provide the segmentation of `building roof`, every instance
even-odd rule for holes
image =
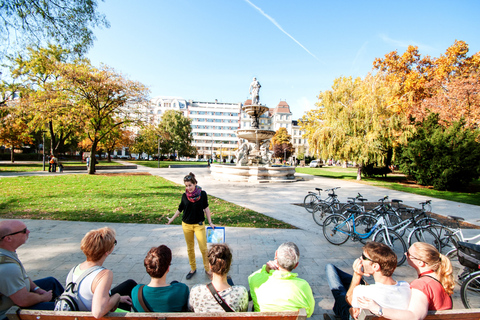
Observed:
[[[252,104],[252,100],[251,99],[247,99],[244,103],[244,105],[251,105]]]
[[[291,114],[291,112],[288,103],[285,101],[280,101],[279,103],[273,112],[274,113],[286,113]]]

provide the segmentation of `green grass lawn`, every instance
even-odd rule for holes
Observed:
[[[435,190],[431,188],[419,186],[408,182],[404,175],[398,174],[391,174],[387,175],[387,178],[362,178],[361,182],[356,180],[357,174],[357,168],[345,168],[333,166],[333,167],[312,168],[304,167],[305,168],[297,167],[296,172],[331,178],[350,180],[354,182],[362,183],[385,188],[399,191],[406,192],[442,199],[476,205],[480,205],[480,179],[473,182],[468,190],[464,192],[442,191]]]
[[[0,180],[0,218],[7,218],[50,219],[56,220],[134,223],[154,223],[163,224],[167,222],[166,217],[170,217],[175,213],[185,186],[180,186],[160,177],[148,175],[120,175],[110,174],[98,175],[76,175],[4,178]],[[293,226],[214,197],[209,195],[209,204],[214,224],[222,226],[269,228],[294,228]],[[181,224],[181,218],[177,217],[173,224]]]
[[[171,165],[203,165],[207,166],[207,162],[205,161],[200,162],[192,161],[160,161],[160,168],[167,168]],[[145,161],[137,160],[129,160],[127,161],[134,164],[146,166],[152,168],[158,168],[158,161],[151,161],[143,160]]]
[[[18,161],[13,163],[0,163],[0,172],[24,172],[43,171],[43,162],[20,162]],[[65,166],[74,166],[85,165],[86,167],[86,162],[76,161],[59,161]],[[123,164],[115,162],[114,161],[110,162],[102,160],[96,165],[105,166],[117,166]],[[49,164],[47,161],[45,164],[45,171],[48,171]],[[58,166],[57,171],[58,173]]]

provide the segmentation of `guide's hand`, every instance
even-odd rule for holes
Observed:
[[[212,227],[212,229],[215,229],[216,226],[212,223],[209,223],[210,227]]]
[[[171,223],[174,219],[174,217],[170,218],[166,217],[167,221],[168,219],[167,225],[170,225]]]

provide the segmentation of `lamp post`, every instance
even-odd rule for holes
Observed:
[[[158,168],[160,168],[160,136],[158,139]]]
[[[211,148],[211,162],[213,165],[213,133],[212,133]]]
[[[47,131],[42,130],[43,136],[42,146],[42,150],[43,166],[43,171],[45,171],[45,145],[44,147],[45,143],[45,132]]]

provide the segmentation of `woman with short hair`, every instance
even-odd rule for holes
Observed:
[[[417,242],[412,244],[406,253],[408,264],[415,269],[419,278],[411,282],[410,286],[412,293],[408,309],[407,310],[387,309],[382,309],[375,301],[365,298],[359,298],[358,300],[361,307],[369,310],[373,313],[389,319],[398,320],[405,320],[424,319],[429,310],[445,310],[452,309],[453,306],[451,297],[455,284],[453,276],[453,269],[450,260],[429,243]]]
[[[212,272],[212,281],[207,285],[199,284],[192,287],[189,300],[189,310],[199,313],[214,312],[242,312],[247,311],[248,305],[248,290],[243,286],[235,286],[228,275],[232,260],[232,254],[227,244],[213,244],[208,253],[209,265]],[[214,294],[218,295],[225,305],[224,307],[215,299]]]
[[[74,282],[81,277],[84,272],[90,272],[78,285],[79,298],[85,307],[82,311],[91,311],[95,318],[101,318],[110,311],[114,311],[118,307],[125,310],[130,310],[131,302],[130,294],[132,289],[137,283],[133,280],[128,280],[111,289],[113,278],[113,272],[103,267],[103,264],[106,259],[113,251],[117,243],[115,231],[107,226],[96,230],[89,231],[84,237],[81,242],[81,249],[86,256],[86,260],[70,270],[68,278],[72,277]],[[84,308],[80,304],[79,308]]]
[[[132,291],[132,300],[134,312],[174,312],[187,311],[187,307],[189,294],[189,288],[184,284],[177,281],[173,281],[168,284],[166,278],[169,272],[172,259],[172,254],[170,249],[164,245],[151,248],[144,260],[144,264],[147,272],[151,278],[149,285],[138,284]]]

